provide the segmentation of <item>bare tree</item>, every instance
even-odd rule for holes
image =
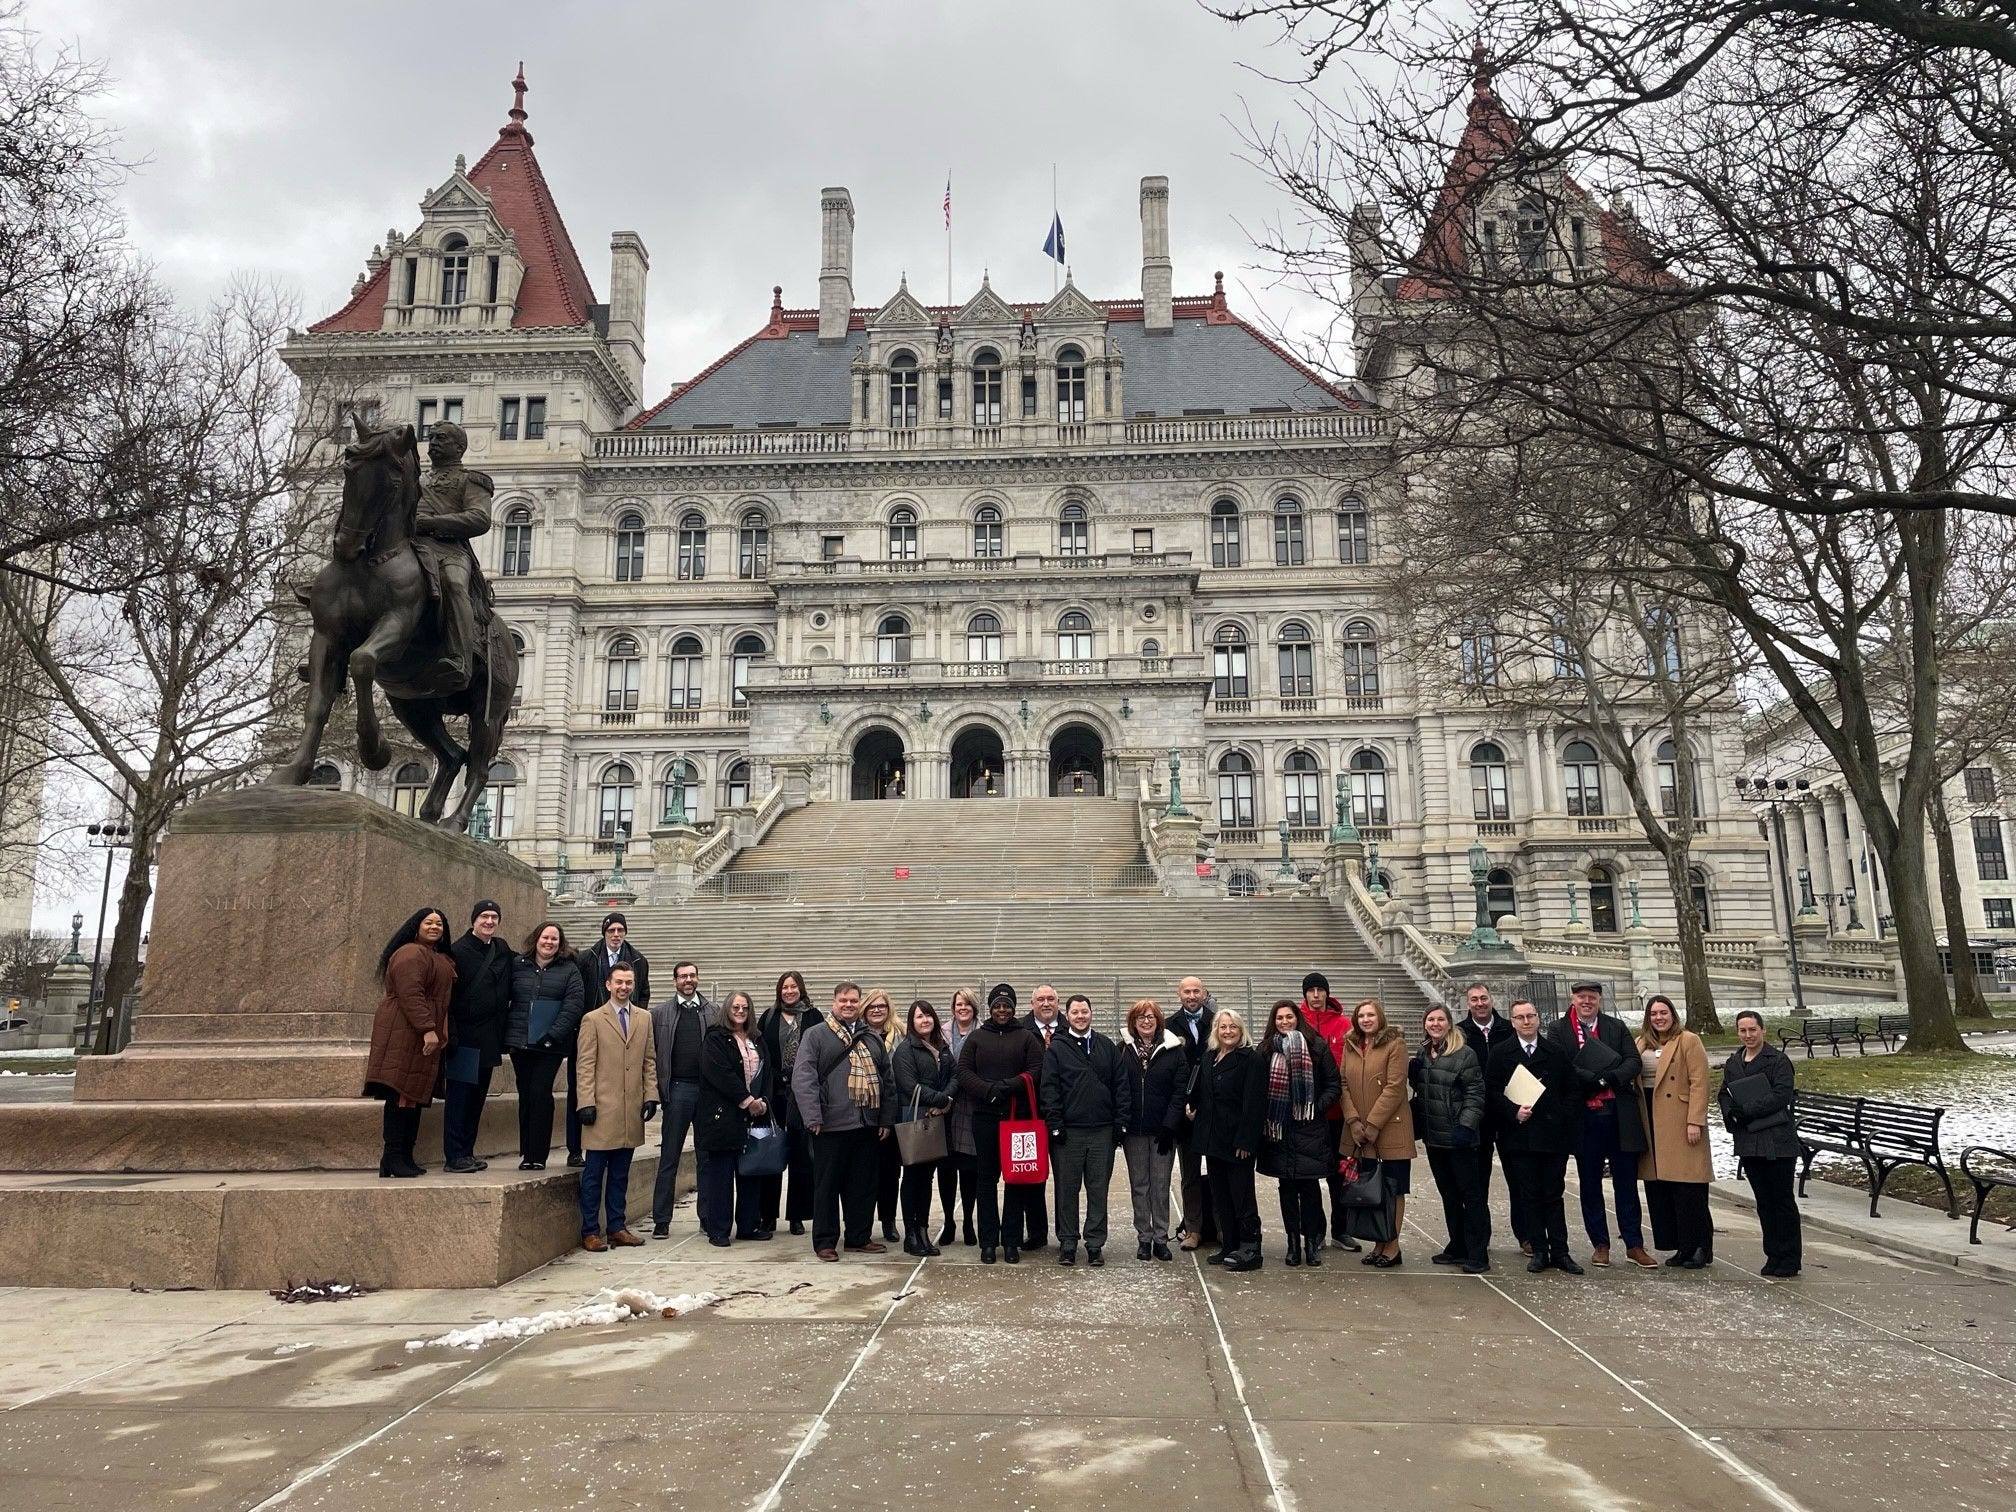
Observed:
[[[64,952],[67,942],[60,936],[36,934],[28,929],[0,934],[0,994],[10,998],[31,999],[40,996],[45,987],[49,969],[54,966]]]

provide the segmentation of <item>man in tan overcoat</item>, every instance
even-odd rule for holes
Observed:
[[[631,1002],[636,980],[627,962],[610,967],[606,980],[609,1001],[582,1017],[577,1036],[576,1057],[579,1110],[585,1157],[580,1180],[580,1204],[583,1248],[593,1251],[645,1243],[626,1227],[627,1188],[634,1149],[645,1141],[647,1123],[657,1115],[655,1046],[650,1011]]]

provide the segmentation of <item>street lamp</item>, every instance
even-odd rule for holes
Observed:
[[[1466,853],[1475,899],[1475,921],[1473,929],[1463,948],[1467,951],[1502,950],[1505,944],[1494,928],[1489,911],[1489,854],[1481,842],[1473,842]]]
[[[1165,813],[1166,817],[1188,817],[1189,812],[1182,802],[1180,783],[1180,755],[1177,748],[1171,747],[1167,753],[1170,776],[1170,794]]]
[[[85,1043],[91,1043],[91,1017],[99,995],[102,952],[114,852],[131,848],[131,827],[123,820],[109,819],[87,825],[86,832],[88,845],[106,851],[106,860],[96,938],[91,965],[90,989],[86,1004]]]
[[[1734,779],[1738,800],[1766,805],[1771,816],[1777,857],[1781,899],[1788,928],[1787,934],[1795,1013],[1804,1017],[1808,1011],[1805,1004],[1797,939],[1796,918],[1791,891],[1791,878],[1784,820],[1785,807],[1803,802],[1811,789],[1808,780],[1749,778],[1738,774]]]
[[[68,950],[59,960],[57,964],[66,966],[83,964],[79,943],[84,917],[81,911],[73,913],[71,921],[71,937]]]

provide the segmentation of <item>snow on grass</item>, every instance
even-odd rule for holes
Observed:
[[[407,1351],[438,1347],[474,1350],[493,1342],[522,1340],[561,1330],[626,1322],[634,1318],[653,1315],[668,1319],[710,1307],[722,1299],[715,1293],[704,1292],[663,1297],[642,1288],[605,1289],[588,1302],[575,1307],[489,1321],[424,1340],[408,1341]]]

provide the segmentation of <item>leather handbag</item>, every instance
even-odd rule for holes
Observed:
[[[1386,1192],[1381,1161],[1377,1157],[1350,1155],[1339,1161],[1339,1173],[1342,1183],[1339,1199],[1340,1205],[1349,1208],[1377,1208],[1386,1201]]]
[[[1009,1118],[1002,1120],[999,1129],[999,1155],[1003,1182],[1019,1185],[1039,1185],[1048,1180],[1050,1162],[1047,1127],[1038,1117],[1034,1079],[1026,1072],[1020,1075],[1030,1114],[1026,1119],[1013,1118],[1015,1099],[1011,1094]]]
[[[895,1126],[894,1133],[899,1149],[901,1163],[906,1166],[931,1163],[946,1157],[949,1151],[945,1116],[927,1116],[920,1111],[921,1091],[915,1090],[905,1119]]]
[[[751,1176],[782,1176],[788,1164],[789,1136],[785,1128],[774,1123],[752,1126],[737,1160],[737,1174]]]

